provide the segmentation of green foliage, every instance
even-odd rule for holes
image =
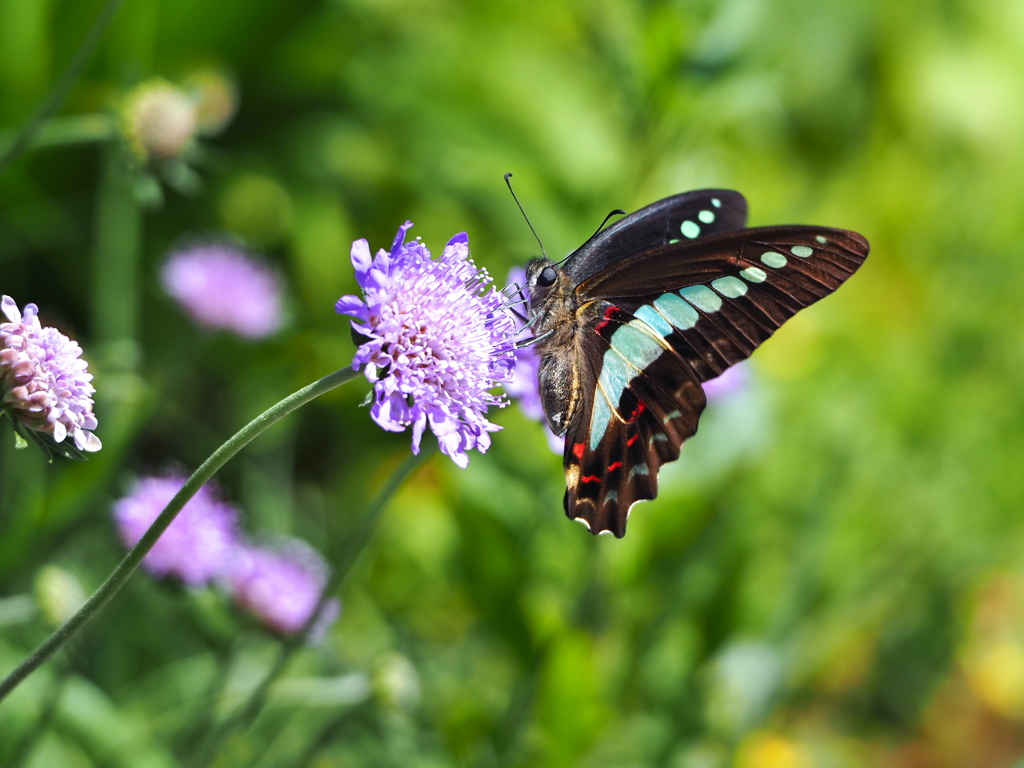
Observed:
[[[1024,172],[1024,13],[1012,0],[886,3],[731,0],[720,2],[363,0],[127,1],[74,91],[35,148],[0,173],[0,289],[82,343],[95,375],[103,451],[80,464],[17,449],[5,420],[0,435],[0,673],[5,673],[49,632],[51,617],[35,604],[39,576],[56,565],[91,592],[121,557],[109,507],[135,474],[173,463],[194,468],[246,420],[298,387],[348,363],[354,348],[332,302],[355,289],[347,248],[357,236],[383,248],[406,218],[432,248],[465,229],[477,260],[500,279],[537,248],[500,180],[507,170],[551,255],[569,252],[607,213],[701,186],[737,188],[749,198],[752,224],[807,222],[857,229],[873,243],[868,263],[836,296],[796,317],[755,355],[753,384],[739,397],[713,405],[679,462],[663,469],[660,499],[634,509],[626,539],[594,538],[563,517],[560,461],[514,405],[497,417],[506,427],[465,472],[435,456],[399,493],[339,593],[345,610],[321,647],[300,650],[271,690],[257,720],[225,738],[211,764],[273,766],[898,766],[1011,765],[1024,739],[1024,532],[1019,515],[1024,494],[1024,338],[1021,327]],[[216,590],[192,594],[139,574],[66,652],[0,705],[0,764],[6,766],[187,765],[273,662],[278,641],[239,617]],[[382,433],[359,405],[367,388],[359,382],[322,398],[267,434],[224,470],[219,482],[246,513],[245,528],[300,536],[332,553],[407,450],[409,436]],[[270,258],[288,282],[288,327],[271,341],[246,342],[197,330],[159,288],[158,268],[173,242],[225,231]],[[150,77],[182,82],[194,68],[213,65],[234,75],[240,99],[233,121],[170,165],[145,168],[111,132],[125,92]],[[102,2],[0,0],[0,154],[60,75]]]

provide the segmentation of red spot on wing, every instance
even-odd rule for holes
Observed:
[[[583,476],[580,481],[586,483],[594,482],[601,483],[601,478],[596,475],[590,475],[588,476]]]
[[[616,461],[611,464],[608,468],[608,472],[611,472],[620,467],[624,464],[620,461]]]
[[[598,323],[595,327],[595,332],[596,330],[599,334],[602,329],[608,325],[614,315],[618,310],[618,308],[614,306],[608,306],[603,315],[603,320]]]
[[[631,422],[636,420],[643,412],[646,408],[644,401],[640,400],[637,405],[633,411],[629,420]]]
[[[635,434],[630,438],[626,441],[626,445],[629,446],[633,445],[639,437],[639,433],[638,433],[636,434]]]
[[[573,445],[572,450],[573,455],[578,459],[582,460],[585,449],[585,443],[577,443]]]

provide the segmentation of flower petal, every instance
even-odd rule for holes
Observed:
[[[371,266],[372,262],[368,241],[364,238],[353,242],[350,254],[351,259],[358,282],[362,283],[362,278]]]
[[[359,297],[352,295],[342,296],[336,303],[335,308],[337,313],[351,315],[363,321],[367,320],[369,316],[369,311],[367,306]]]
[[[9,321],[13,323],[20,323],[22,320],[22,316],[14,300],[9,296],[3,295],[2,300],[0,303],[0,308]]]

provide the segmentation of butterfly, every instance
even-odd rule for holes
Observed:
[[[659,467],[678,458],[681,444],[695,433],[707,399],[701,385],[747,357],[792,315],[835,291],[862,265],[870,250],[866,238],[852,231],[814,226],[745,227],[748,207],[742,194],[729,190],[699,190],[662,199],[600,230],[560,264],[542,257],[529,261],[526,272],[527,319],[540,360],[538,384],[548,423],[556,434],[564,436],[565,508],[568,517],[583,521],[592,533],[610,532],[622,538],[632,504],[656,498]]]

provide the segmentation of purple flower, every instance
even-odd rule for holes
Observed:
[[[225,574],[238,539],[237,523],[239,515],[234,508],[218,498],[209,486],[203,486],[184,507],[143,560],[144,567],[156,576],[175,576],[190,586],[199,587]],[[113,510],[114,519],[124,544],[129,547],[136,544],[171,499],[182,487],[186,478],[173,475],[166,477],[149,477],[138,480],[128,495],[115,503]]]
[[[174,252],[164,264],[161,274],[162,285],[168,294],[177,301],[196,323],[211,329],[225,329],[246,338],[255,339],[266,337],[278,330],[282,323],[281,288],[278,278],[269,267],[231,244],[223,243],[202,243]]]
[[[6,412],[16,423],[36,432],[48,434],[59,445],[70,435],[78,451],[94,452],[101,448],[101,442],[92,432],[97,426],[92,397],[95,391],[86,361],[81,358],[82,351],[80,345],[53,328],[41,326],[37,315],[38,307],[30,302],[21,313],[11,297],[4,295],[0,301],[0,309],[8,321],[0,325],[0,412]]]
[[[504,390],[513,398],[518,400],[520,408],[528,418],[541,422],[544,426],[548,444],[553,451],[560,454],[564,451],[564,439],[553,432],[547,422],[539,390],[539,375],[540,358],[534,347],[528,346],[515,349],[516,364],[511,379],[503,384]],[[522,287],[514,296],[528,301],[529,294],[526,288],[526,274],[524,268],[516,267],[509,271],[508,282]],[[515,321],[517,333],[521,335],[526,324],[516,316]]]
[[[716,378],[703,382],[704,391],[709,402],[725,400],[745,388],[748,384],[750,377],[749,364],[741,363],[732,366]]]
[[[336,311],[356,317],[351,326],[362,339],[352,367],[365,366],[365,376],[374,383],[375,400],[370,415],[384,430],[401,431],[412,425],[412,450],[417,454],[423,432],[428,425],[438,439],[442,451],[461,467],[468,466],[468,449],[486,450],[490,444],[489,433],[501,429],[484,418],[489,406],[505,406],[505,399],[488,391],[510,377],[514,364],[514,324],[503,295],[491,286],[489,276],[469,259],[468,238],[464,232],[450,239],[440,259],[434,259],[419,239],[406,243],[405,236],[412,223],[407,221],[398,231],[390,253],[381,249],[372,260],[366,239],[354,241],[350,257],[365,298],[349,295],[338,300]]]
[[[244,545],[235,549],[228,575],[228,584],[235,600],[272,630],[282,634],[292,634],[301,630],[310,618],[328,581],[329,569],[321,556],[306,543],[295,539],[286,539],[271,547]],[[326,604],[309,636],[315,641],[340,616],[340,603],[335,599]]]

